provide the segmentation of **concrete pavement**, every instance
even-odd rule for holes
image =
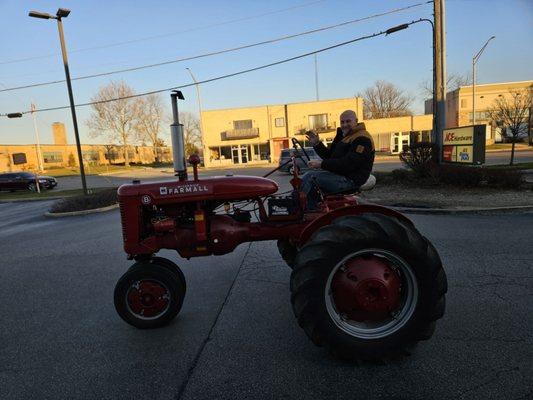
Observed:
[[[121,235],[118,211],[58,220],[45,220],[42,213],[48,205],[42,203],[0,204],[0,221],[6,221],[0,228],[0,300],[3,322],[0,326],[0,398],[11,399],[275,399],[355,399],[524,399],[533,392],[532,337],[533,249],[529,238],[533,235],[533,213],[480,216],[411,216],[419,229],[431,239],[441,254],[448,276],[447,312],[432,340],[420,344],[411,356],[388,365],[353,365],[334,360],[322,349],[314,347],[296,324],[289,302],[289,269],[283,265],[273,242],[242,244],[233,254],[179,261],[188,280],[188,292],[182,312],[171,325],[158,330],[140,331],[125,324],[115,313],[112,297],[115,282],[130,265],[121,248]],[[176,260],[176,253],[165,251],[162,255]]]

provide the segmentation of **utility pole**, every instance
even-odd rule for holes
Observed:
[[[315,79],[316,97],[316,101],[319,101],[319,97],[318,78],[318,68],[317,55],[316,52],[314,56],[315,70]]]
[[[39,173],[42,173],[43,169],[41,153],[40,144],[39,134],[37,124],[36,122],[35,111],[36,108],[34,103],[32,102],[30,107],[31,111],[34,129],[35,134],[36,138],[36,147],[38,171],[35,175],[36,184],[36,188],[38,193],[41,193],[39,181],[38,177]]]
[[[434,113],[434,142],[437,147],[437,162],[440,163],[442,150],[442,132],[445,126],[446,116],[446,79],[445,56],[445,11],[444,0],[434,0],[434,19],[435,33],[434,37],[435,59],[436,109]]]
[[[36,139],[36,146],[38,162],[38,168],[41,173],[43,170],[42,156],[41,152],[40,143],[39,133],[36,121],[35,112],[36,107],[34,103],[32,101],[31,106],[31,111]]]

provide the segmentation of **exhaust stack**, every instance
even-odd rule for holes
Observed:
[[[170,126],[171,130],[171,138],[173,157],[173,163],[175,174],[181,182],[182,181],[187,180],[187,174],[185,158],[185,150],[183,129],[183,125],[179,123],[178,105],[177,103],[178,99],[185,100],[182,92],[178,90],[174,90],[171,94],[172,109],[173,115],[173,122]]]

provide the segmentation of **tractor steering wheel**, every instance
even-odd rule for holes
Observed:
[[[299,140],[295,138],[292,138],[292,142],[295,149],[297,150],[298,146],[299,146],[308,160],[309,161],[311,160],[308,154],[304,148]]]

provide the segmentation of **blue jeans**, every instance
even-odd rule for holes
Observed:
[[[357,187],[353,181],[343,176],[324,170],[310,170],[303,175],[302,190],[307,195],[307,209],[311,210],[316,209],[318,204],[321,200],[318,191],[316,190],[315,181],[323,193],[333,193],[352,189],[356,191]]]

